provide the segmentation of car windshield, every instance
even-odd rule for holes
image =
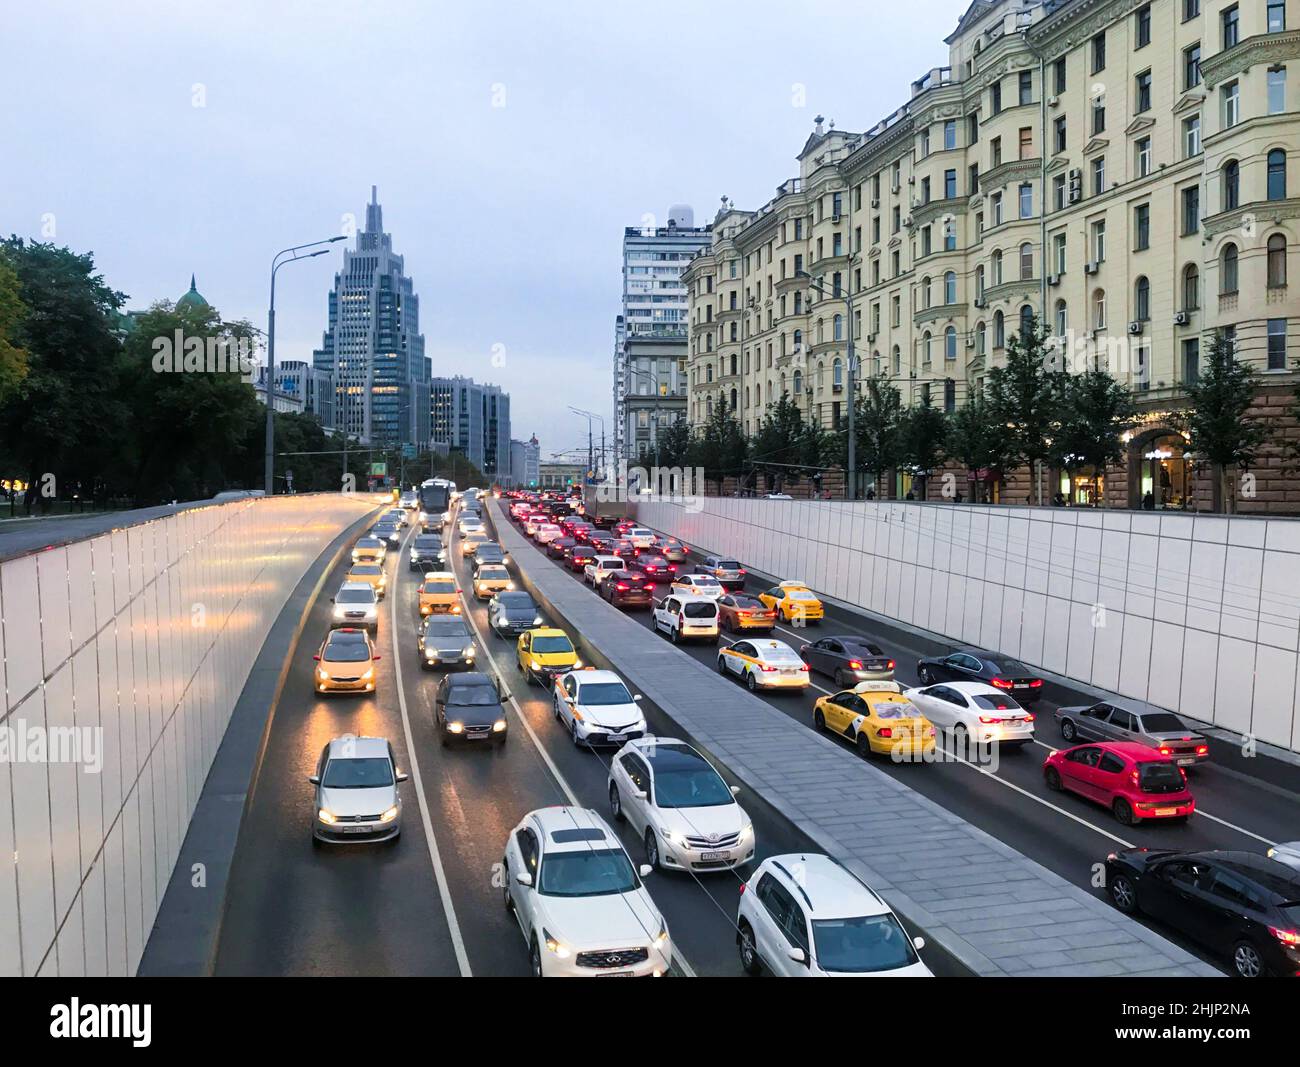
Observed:
[[[700,602],[692,601],[683,604],[683,613],[685,617],[697,619],[715,617],[717,613],[716,605],[711,602]]]
[[[530,595],[522,592],[516,592],[507,594],[499,594],[499,603],[504,607],[512,611],[519,612],[530,611],[535,613],[536,607]]]
[[[448,702],[458,706],[473,707],[488,706],[501,703],[494,686],[490,683],[479,683],[452,686],[449,690],[448,697]]]
[[[373,788],[394,785],[394,780],[391,762],[387,758],[379,757],[330,759],[321,783],[323,787],[333,789],[354,789]]]
[[[876,972],[904,967],[917,962],[916,951],[895,917],[889,914],[837,919],[814,920],[812,925],[818,965],[826,971],[850,973]]]
[[[568,653],[574,651],[572,644],[566,636],[539,636],[532,639],[532,652],[541,654],[558,653]]]
[[[1140,764],[1139,787],[1145,793],[1172,793],[1181,791],[1184,787],[1184,778],[1178,767],[1171,762],[1156,762],[1152,761]]]
[[[915,712],[910,704],[895,702],[877,702],[871,706],[877,718],[894,720],[914,717]]]
[[[373,549],[383,547],[381,541],[373,537],[367,537],[359,540],[356,547],[362,549]]]
[[[355,575],[370,576],[378,575],[384,572],[378,564],[364,565],[354,566],[350,572]]]
[[[734,796],[723,780],[712,767],[702,763],[699,767],[658,771],[654,778],[656,804],[661,808],[684,808],[720,806],[734,803]]]
[[[478,577],[483,580],[500,580],[509,578],[509,572],[505,567],[499,566],[483,566],[478,572]]]
[[[374,603],[375,597],[372,589],[368,587],[364,589],[341,589],[336,597],[336,603],[353,604],[365,604]]]
[[[579,897],[628,893],[640,884],[623,849],[594,849],[578,850],[550,854],[544,857],[539,874],[538,892],[544,895],[564,897]]]
[[[431,619],[426,626],[425,633],[426,637],[447,638],[462,637],[468,639],[469,635],[468,630],[464,623],[458,620],[442,619]]]
[[[1151,713],[1142,715],[1141,720],[1143,729],[1150,733],[1183,732],[1188,728],[1175,716],[1168,713]]]
[[[620,682],[594,682],[583,684],[579,690],[579,703],[590,706],[616,705],[632,703],[632,698],[624,684]]]
[[[427,581],[422,585],[421,592],[428,594],[454,594],[456,590],[455,582],[442,580],[440,581]]]
[[[438,550],[442,548],[442,542],[439,537],[426,535],[420,535],[415,538],[414,547],[424,549]]]
[[[368,660],[370,656],[369,649],[364,641],[344,639],[335,639],[328,642],[322,658],[335,662],[360,662]]]

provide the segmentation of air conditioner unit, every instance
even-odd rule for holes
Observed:
[[[871,207],[874,209],[879,208],[880,204],[880,200],[874,197],[871,201]]]
[[[1128,332],[1133,335],[1140,335],[1143,331],[1143,323],[1137,319],[1128,323]]]
[[[913,225],[913,220],[910,215],[903,219],[902,224],[905,228],[911,228]]]
[[[909,185],[916,185],[916,176],[912,175],[908,177],[907,181]]]
[[[1076,186],[1073,186],[1069,188],[1067,200],[1071,204],[1079,203],[1082,199],[1082,189]]]
[[[1099,269],[1099,263],[1096,261],[1090,261],[1085,264],[1085,274],[1092,275],[1097,274]]]
[[[1174,325],[1179,326],[1183,326],[1187,324],[1189,320],[1189,315],[1187,311],[1179,311],[1175,313],[1174,320]]]
[[[968,336],[966,340],[966,345],[964,346],[968,349],[974,349],[976,342],[974,336]]]
[[[1049,97],[1047,102],[1049,107],[1055,108],[1055,107],[1059,106],[1060,102],[1058,95],[1053,95]]]
[[[1052,287],[1056,287],[1060,285],[1061,277],[1059,274],[1050,274],[1047,278],[1047,284]]]
[[[985,297],[980,296],[975,298],[973,302],[974,307],[982,309],[987,307],[987,301]]]
[[[833,213],[830,220],[834,223],[838,223],[842,216],[838,213]]]
[[[877,337],[877,333],[873,332],[867,335],[867,339],[868,343],[874,343]]]

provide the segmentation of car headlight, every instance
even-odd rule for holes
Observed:
[[[493,725],[493,732],[504,732],[507,728],[507,724],[506,719],[502,718],[495,721]]]
[[[464,649],[463,654],[468,657],[472,657],[475,653],[475,649],[472,644]]]
[[[547,949],[556,956],[561,959],[567,959],[571,954],[570,949],[552,935],[543,927],[543,935]]]
[[[367,618],[375,618],[377,614],[377,609],[373,606],[369,606],[366,610],[365,614]]]
[[[361,677],[363,681],[370,680],[374,677],[374,669],[369,667]]]
[[[334,614],[336,618],[341,618],[345,615],[345,610],[344,606],[340,605],[336,605],[334,608]]]
[[[573,664],[573,668],[576,669],[581,668],[583,665],[580,659],[575,657]]]
[[[741,831],[741,837],[748,837],[753,835],[754,831],[752,822],[748,822]]]
[[[381,815],[380,820],[381,823],[388,823],[394,821],[397,817],[400,809],[395,805],[388,809]]]
[[[437,659],[437,653],[433,648],[429,648],[425,650],[426,658],[429,660],[433,660]]]
[[[668,942],[669,938],[666,922],[661,918],[659,931],[655,937],[653,944],[656,949],[662,950]]]
[[[506,587],[509,590],[515,590],[516,587],[514,582],[512,580],[511,582],[507,582]]]
[[[680,832],[664,830],[663,835],[670,844],[674,844],[682,848],[687,844],[685,835]]]
[[[447,726],[449,732],[456,734],[462,733],[464,729],[464,723],[457,721],[455,722],[449,722]]]
[[[337,821],[334,815],[326,809],[322,808],[318,810],[318,817],[319,821],[327,825],[332,825]]]
[[[318,675],[321,679],[325,680],[329,680],[331,676],[328,671],[323,668],[318,668]]]

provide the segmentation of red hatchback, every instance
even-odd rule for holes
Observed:
[[[1107,742],[1077,746],[1050,754],[1044,764],[1045,782],[1051,790],[1068,790],[1109,808],[1121,824],[1130,825],[1150,819],[1186,819],[1195,809],[1194,799],[1187,786],[1187,776],[1174,760],[1145,745],[1132,742]]]

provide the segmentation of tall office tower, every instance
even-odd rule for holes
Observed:
[[[405,274],[403,257],[393,252],[391,235],[383,231],[382,212],[374,186],[364,229],[357,234],[355,249],[345,249],[342,269],[336,274],[328,305],[328,324],[321,347],[313,352],[313,366],[332,375],[335,393],[334,418],[336,426],[366,443],[390,448],[410,443],[427,448],[430,436],[429,378],[423,336],[419,333],[418,302],[411,279]]]
[[[433,378],[430,384],[431,408],[431,436],[434,447],[442,451],[462,454],[491,480],[508,479],[511,475],[510,446],[510,397],[496,385],[476,383],[472,378],[456,376]]]

